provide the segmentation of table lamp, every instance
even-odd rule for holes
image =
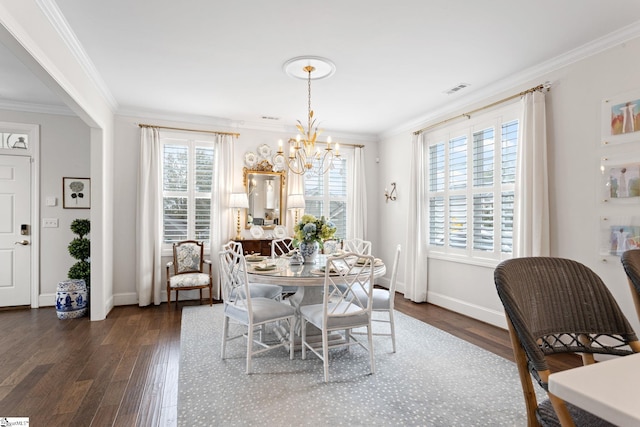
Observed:
[[[298,215],[299,209],[305,209],[305,200],[303,194],[289,194],[287,201],[287,209],[295,209],[295,219],[294,226],[298,221]]]
[[[233,193],[230,195],[229,206],[231,208],[237,208],[237,234],[235,240],[242,240],[241,232],[240,217],[240,209],[245,208],[245,209],[249,207],[248,198],[246,193]]]

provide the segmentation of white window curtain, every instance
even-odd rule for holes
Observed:
[[[424,207],[423,199],[426,194],[425,187],[425,173],[427,165],[425,163],[425,147],[424,134],[420,133],[412,137],[412,150],[410,167],[409,208],[407,231],[407,237],[405,245],[405,297],[415,302],[423,302],[427,300],[428,284],[428,273],[426,244],[427,240],[428,214]]]
[[[524,95],[522,99],[523,108],[518,146],[515,194],[514,221],[514,244],[513,253],[514,257],[540,256],[548,256],[550,251],[548,183],[547,168],[545,94],[539,91],[534,91]]]
[[[214,181],[212,187],[211,226],[210,239],[210,258],[214,267],[213,272],[214,293],[217,299],[220,299],[220,289],[218,261],[218,253],[222,250],[222,245],[228,241],[234,233],[235,228],[234,217],[232,210],[229,206],[229,199],[233,189],[233,162],[234,140],[232,135],[217,134],[214,150],[215,154],[214,177]]]
[[[352,172],[353,180],[353,184],[348,194],[347,207],[347,223],[348,225],[347,238],[351,239],[356,238],[367,240],[367,207],[366,184],[366,177],[364,155],[364,148],[360,147],[355,147],[354,151]]]
[[[160,168],[161,149],[159,129],[151,127],[142,127],[141,132],[141,142],[137,184],[138,188],[138,197],[136,211],[136,286],[138,294],[139,306],[157,305],[161,304],[162,276],[161,261],[162,239],[162,176]]]

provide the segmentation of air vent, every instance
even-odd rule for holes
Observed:
[[[460,84],[444,92],[447,94],[452,94],[457,92],[469,86],[469,84],[465,83],[460,83]]]
[[[262,119],[265,120],[277,121],[281,119],[279,117],[269,116],[261,116]]]

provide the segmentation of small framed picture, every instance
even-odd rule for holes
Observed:
[[[89,209],[91,206],[91,197],[90,178],[63,177],[63,208],[68,209]]]
[[[636,141],[640,141],[640,91],[636,91],[623,94],[603,100],[602,105],[602,144],[620,143]]]
[[[601,217],[601,253],[613,256],[621,256],[623,252],[632,249],[640,249],[640,217],[636,216],[612,216]]]
[[[601,160],[601,168],[603,187],[603,201],[610,201],[619,203],[626,202],[630,202],[637,203],[640,199],[640,160],[634,156],[626,156],[625,160],[618,157],[616,161],[616,158],[606,157]]]

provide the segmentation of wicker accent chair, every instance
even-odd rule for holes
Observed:
[[[198,289],[200,292],[200,299],[202,302],[202,288],[209,288],[209,302],[211,306],[213,302],[212,287],[212,266],[210,260],[204,260],[204,246],[202,242],[190,240],[173,243],[173,261],[167,263],[166,267],[168,308],[170,308],[171,302],[171,292],[176,291],[176,308],[178,307],[179,293],[180,290],[193,290]],[[204,271],[204,264],[208,264],[208,275]],[[173,269],[173,275],[170,274]]]
[[[622,263],[627,276],[629,285],[636,310],[639,321],[640,319],[640,249],[632,249],[624,252],[621,258]]]
[[[594,272],[582,264],[568,259],[544,257],[531,257],[507,260],[498,265],[494,273],[495,284],[506,313],[509,330],[524,395],[529,426],[597,426],[609,424],[597,417],[564,401],[548,392],[548,378],[551,373],[546,360],[546,356],[562,353],[581,353],[584,364],[595,363],[594,354],[602,354],[623,356],[640,351],[640,342],[609,290]],[[532,376],[550,397],[538,405],[532,383]]]
[[[247,337],[246,370],[247,375],[252,372],[252,357],[266,351],[285,346],[289,346],[289,358],[293,359],[294,349],[293,345],[295,310],[291,305],[270,298],[254,297],[248,281],[245,257],[230,248],[219,253],[220,269],[220,277],[222,286],[224,310],[223,333],[221,352],[221,358],[225,359],[226,345],[229,340]],[[262,332],[267,324],[276,323],[282,321],[289,321],[289,339],[276,344],[264,343],[261,338],[255,340],[254,335],[256,331]],[[234,336],[229,336],[229,326],[230,320],[246,326],[246,331]]]

